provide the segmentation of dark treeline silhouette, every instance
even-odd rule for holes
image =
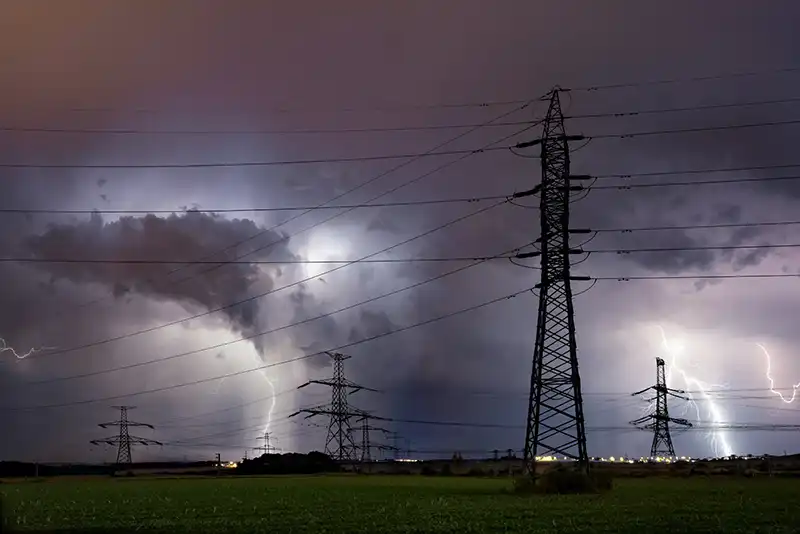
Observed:
[[[0,477],[32,477],[37,476],[46,477],[72,475],[110,475],[121,468],[113,464],[98,465],[82,464],[40,464],[11,461],[0,461]],[[124,467],[131,470],[146,469],[174,469],[207,467],[212,468],[216,463],[212,461],[203,461],[201,462],[159,462],[137,463]]]
[[[311,452],[307,454],[292,453],[278,454],[264,454],[259,457],[241,461],[236,470],[238,474],[310,474],[340,471],[340,466],[328,456],[319,452]]]

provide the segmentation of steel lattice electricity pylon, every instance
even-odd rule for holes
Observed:
[[[689,399],[678,394],[686,393],[682,390],[668,388],[666,384],[665,361],[661,358],[656,358],[657,374],[657,381],[656,385],[634,393],[633,396],[640,395],[650,390],[654,390],[656,394],[655,398],[647,399],[651,402],[655,401],[654,412],[630,422],[634,425],[646,430],[652,430],[654,434],[651,447],[650,458],[656,458],[663,457],[674,458],[675,454],[669,427],[670,422],[685,428],[689,428],[693,425],[685,419],[670,417],[668,409],[667,399],[668,395],[685,400]]]
[[[136,408],[133,406],[114,406],[111,408],[120,409],[120,419],[117,421],[99,424],[100,427],[105,428],[112,426],[119,426],[119,435],[103,439],[91,440],[90,443],[95,444],[99,444],[118,445],[117,462],[118,465],[128,465],[132,463],[131,448],[132,443],[146,446],[153,445],[162,445],[162,443],[155,440],[129,435],[129,427],[133,426],[154,428],[152,425],[144,423],[134,422],[128,420],[128,410]]]
[[[307,413],[306,419],[319,415],[326,415],[330,416],[325,448],[325,453],[339,461],[356,461],[358,448],[352,435],[350,422],[351,418],[364,416],[367,412],[349,407],[348,395],[360,390],[377,391],[354,383],[345,378],[343,362],[351,357],[340,353],[325,352],[333,361],[333,377],[328,379],[308,381],[297,388],[299,389],[312,384],[322,384],[332,388],[331,404],[313,408],[300,410],[288,417],[293,417],[301,413]]]
[[[383,419],[366,414],[361,417],[361,442],[360,451],[361,449],[360,460],[363,463],[368,463],[372,461],[371,452],[372,449],[395,451],[396,447],[384,444],[375,444],[371,442],[371,432],[376,431],[384,433],[384,435],[390,435],[393,433],[389,430],[381,427],[376,427],[369,424],[370,418]]]
[[[543,135],[540,139],[518,144],[518,148],[541,145],[541,183],[532,190],[516,196],[540,195],[540,218],[541,234],[537,242],[539,251],[517,255],[521,258],[541,257],[541,281],[535,286],[540,291],[524,453],[525,470],[531,476],[535,475],[536,458],[544,452],[575,459],[583,470],[589,469],[578,363],[571,285],[571,280],[589,280],[589,277],[576,277],[570,275],[570,255],[583,253],[580,249],[571,248],[570,235],[576,233],[588,233],[588,230],[570,230],[570,192],[582,190],[582,186],[572,184],[572,180],[584,180],[590,177],[570,175],[569,142],[584,136],[566,136],[558,89],[554,89],[549,95],[549,106],[543,125]]]
[[[268,454],[266,455],[272,454],[273,450],[274,450],[270,443],[271,437],[271,432],[265,431],[263,435],[258,438],[258,440],[262,440],[264,443],[262,446],[254,447],[255,450],[259,451],[263,454]]]

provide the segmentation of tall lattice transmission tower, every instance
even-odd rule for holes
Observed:
[[[385,435],[391,435],[394,433],[385,428],[373,426],[369,423],[370,419],[384,419],[382,418],[373,416],[369,414],[365,414],[360,418],[361,426],[360,430],[361,432],[360,461],[363,463],[368,463],[372,461],[371,451],[374,449],[382,451],[395,451],[397,446],[379,443],[373,443],[371,440],[371,432],[381,432]],[[352,428],[352,432],[358,429]]]
[[[119,428],[119,432],[117,436],[102,439],[92,440],[89,442],[96,445],[101,444],[118,445],[117,459],[116,462],[119,465],[127,465],[132,464],[131,445],[162,445],[162,443],[155,440],[129,435],[129,427],[145,427],[155,429],[151,424],[128,421],[128,410],[135,409],[135,406],[113,406],[112,408],[120,410],[120,417],[118,421],[103,423],[99,424],[100,427],[105,428],[114,426]]]
[[[570,142],[584,137],[566,135],[558,87],[548,95],[549,105],[543,124],[542,138],[518,144],[517,148],[541,146],[541,183],[521,196],[540,195],[540,236],[535,243],[537,251],[517,255],[518,258],[540,257],[541,281],[535,286],[539,293],[536,336],[534,349],[524,453],[525,470],[531,477],[535,475],[536,458],[547,453],[576,460],[583,470],[589,469],[577,352],[571,284],[572,280],[589,280],[589,277],[570,275],[571,255],[584,253],[581,248],[571,248],[570,235],[590,231],[570,229],[570,205],[572,192],[583,190],[581,185],[572,185],[573,181],[589,179],[584,175],[570,175]]]
[[[331,387],[331,404],[301,410],[288,417],[293,417],[301,413],[307,413],[306,419],[319,415],[329,415],[329,422],[325,447],[325,453],[334,459],[343,462],[358,461],[358,447],[353,438],[351,427],[351,419],[366,415],[366,412],[350,407],[348,401],[348,396],[360,390],[377,391],[360,385],[346,379],[344,371],[344,361],[351,356],[333,352],[325,352],[333,360],[333,375],[330,379],[312,380],[307,382],[298,387],[298,390],[311,384],[319,384]]]
[[[259,441],[263,441],[263,445],[253,448],[258,451],[262,454],[271,454],[274,450],[271,444],[271,432],[265,431],[263,435],[258,438]]]
[[[663,457],[674,458],[675,454],[670,431],[670,422],[684,428],[689,428],[693,425],[685,419],[670,417],[668,408],[667,399],[669,395],[685,400],[689,399],[680,395],[686,392],[676,389],[668,388],[666,383],[665,362],[662,358],[656,358],[657,376],[657,384],[632,394],[634,396],[640,395],[651,390],[655,391],[656,396],[647,400],[653,404],[653,412],[629,423],[645,430],[652,430],[654,434],[650,454],[650,458],[659,458]]]

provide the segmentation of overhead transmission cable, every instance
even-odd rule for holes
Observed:
[[[796,168],[800,168],[800,163],[791,163],[787,164],[777,164],[750,166],[730,167],[723,167],[700,169],[693,168],[689,169],[658,171],[650,171],[631,173],[603,174],[596,174],[592,175],[593,178],[602,179],[625,179],[629,178],[683,175],[694,174],[705,174],[735,172],[745,171],[766,170],[772,170]]]
[[[246,336],[210,347],[206,347],[199,351],[192,351],[146,361],[119,366],[113,368],[76,374],[68,376],[25,382],[29,386],[47,384],[108,374],[119,371],[132,369],[180,358],[200,352],[223,348],[240,342],[247,341],[299,326],[346,311],[426,285],[467,270],[487,262],[489,258],[476,261],[475,262],[400,288],[312,317],[290,323],[251,335]],[[521,247],[501,253],[506,255],[521,248]]]
[[[403,126],[358,127],[340,128],[252,129],[154,129],[132,128],[92,128],[43,126],[39,127],[19,126],[10,126],[0,127],[0,132],[21,133],[72,134],[99,135],[195,135],[199,136],[222,135],[310,135],[430,131],[472,128],[481,125],[472,123],[456,124]],[[648,115],[763,106],[796,103],[800,102],[800,97],[785,98],[738,102],[733,102],[664,108],[649,108],[621,111],[572,114],[565,114],[564,119],[618,118]],[[521,126],[531,121],[507,121],[493,123],[488,127]]]
[[[375,133],[386,132],[407,132],[449,130],[480,127],[491,127],[520,126],[530,124],[531,121],[505,121],[485,125],[472,123],[466,124],[427,125],[414,126],[345,128],[279,129],[252,129],[248,130],[238,129],[175,129],[99,128],[17,127],[0,127],[0,132],[33,133],[48,133],[112,135],[305,135]]]
[[[800,97],[754,101],[722,103],[666,108],[647,108],[628,111],[589,113],[585,113],[570,115],[565,115],[563,119],[583,119],[606,118],[617,118],[656,114],[676,113],[720,109],[725,109],[745,107],[751,107],[795,103],[800,102]]]
[[[274,231],[281,227],[314,211],[332,203],[397,171],[417,161],[422,156],[418,156],[399,163],[336,195],[328,200],[267,228],[258,231],[219,250],[214,251],[198,258],[204,260],[240,247]],[[371,203],[403,188],[418,182],[448,167],[480,152],[472,152],[449,161],[400,184],[385,192],[372,197],[365,203]],[[239,260],[287,241],[291,238],[327,223],[356,209],[352,207],[303,229],[299,231],[269,242],[243,254],[237,255],[232,259]],[[432,147],[427,153],[434,152],[480,129],[474,128],[453,137]],[[225,266],[220,264],[176,280],[169,281],[172,284],[180,284]],[[502,120],[511,115],[528,107],[528,102],[521,106],[501,114],[486,122],[488,124]],[[496,141],[482,146],[487,148],[511,138],[535,126],[528,126]],[[107,299],[102,297],[81,304],[77,308],[83,308]],[[188,263],[167,272],[167,277],[192,265]]]
[[[380,264],[403,263],[438,263],[471,262],[511,259],[519,259],[519,257],[504,255],[490,255],[486,256],[476,256],[425,258],[350,259],[318,260],[291,260],[199,261],[194,263],[200,265],[232,264],[259,265],[305,265],[350,264],[359,263],[366,264],[375,263]],[[624,254],[689,251],[799,248],[800,244],[780,244],[716,245],[708,245],[685,247],[657,247],[628,249],[624,248],[598,249],[582,250],[581,254],[605,254],[609,253]],[[0,257],[0,263],[48,263],[152,265],[166,265],[183,263],[187,260],[175,259],[131,259],[53,258]],[[700,225],[693,228],[720,228],[742,226],[746,227],[759,226],[758,224],[746,224],[742,225]],[[648,230],[647,229],[597,230],[592,232],[616,232]],[[692,225],[684,227],[662,227],[654,229],[692,229]],[[771,225],[784,224],[800,224],[800,221],[790,223],[771,223]]]
[[[800,124],[800,119],[794,119],[782,121],[770,121],[750,123],[681,128],[673,129],[648,130],[632,132],[614,133],[604,133],[585,135],[585,139],[606,139],[613,138],[624,139],[648,136],[717,131],[734,130],[751,128],[795,125]]]
[[[321,158],[286,160],[262,161],[212,162],[167,163],[155,164],[66,164],[9,163],[5,162],[0,163],[0,168],[29,169],[112,169],[120,170],[127,169],[184,169],[260,167],[345,163],[444,156],[451,155],[463,155],[502,150],[507,150],[508,146],[488,148],[462,149],[433,152],[386,154],[365,156],[355,156],[332,158]]]
[[[507,199],[451,220],[426,231],[358,259],[348,262],[326,271],[252,296],[184,318],[139,330],[69,348],[31,354],[28,358],[38,358],[75,352],[93,347],[105,345],[110,343],[159,330],[225,310],[278,292],[313,280],[355,264],[432,234],[462,221],[490,210],[507,203]]]
[[[276,113],[280,114],[287,113],[327,113],[402,112],[416,110],[483,108],[505,107],[511,105],[518,105],[529,101],[529,99],[519,99],[515,100],[491,100],[418,104],[402,103],[355,107],[351,106],[346,106],[327,108],[315,108],[306,107],[300,108],[282,107],[266,108],[253,110],[252,108],[246,111],[248,116],[260,113]],[[118,113],[127,112],[147,114],[186,112],[196,113],[210,110],[198,108],[169,108],[137,107],[128,109],[107,107],[72,107],[62,111],[81,113],[94,113],[109,112]],[[229,114],[234,110],[220,108],[217,112]],[[59,111],[57,108],[47,111]]]
[[[794,221],[778,221],[758,222],[736,223],[717,223],[684,225],[672,225],[641,227],[629,227],[603,228],[591,229],[595,233],[629,233],[649,231],[666,231],[677,230],[682,231],[689,230],[712,229],[739,228],[762,227],[800,225],[800,220]]]
[[[656,182],[643,184],[641,183],[610,185],[590,186],[589,189],[604,190],[625,190],[655,188],[706,186],[725,184],[743,183],[774,182],[783,182],[800,180],[800,176],[781,176],[777,177],[749,178],[737,178],[718,180],[703,180],[676,182]]]
[[[230,378],[311,358],[320,355],[319,351],[311,353],[306,353],[300,356],[266,364],[252,368],[234,372],[181,383],[122,394],[118,394],[76,401],[28,406],[18,406],[0,407],[0,410],[13,411],[22,411],[57,408],[89,404],[167,391],[215,381],[224,378]],[[327,349],[322,352],[336,352],[392,335],[407,331],[470,312],[520,296],[530,292],[531,287],[474,305],[405,326],[393,329],[386,332]],[[211,349],[205,348],[190,352],[197,353]]]
[[[223,213],[230,213],[300,211],[376,208],[417,206],[448,204],[476,203],[489,200],[498,200],[509,197],[506,195],[491,195],[487,196],[464,197],[458,198],[403,201],[397,202],[344,204],[317,206],[265,207],[207,209],[192,208],[172,209],[140,209],[136,210],[128,209],[37,209],[11,208],[0,208],[0,214],[117,214],[124,215],[147,214],[164,214]]]
[[[745,71],[722,73],[690,77],[681,77],[657,79],[653,80],[635,81],[606,84],[601,84],[578,86],[573,86],[563,90],[570,91],[574,91],[591,92],[627,88],[634,88],[648,86],[701,82],[737,78],[761,76],[775,74],[785,74],[800,73],[800,66],[791,66],[787,67],[781,67],[751,71]]]

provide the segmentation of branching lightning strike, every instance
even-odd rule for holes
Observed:
[[[664,349],[668,357],[666,361],[668,362],[666,380],[669,385],[672,381],[672,375],[673,371],[679,374],[686,385],[687,390],[699,391],[701,396],[706,404],[708,415],[712,427],[718,427],[724,424],[724,414],[711,392],[721,389],[723,386],[707,383],[689,374],[678,362],[680,355],[685,348],[681,345],[670,344],[664,329],[661,325],[656,325],[660,332]],[[734,450],[723,430],[719,429],[713,429],[708,432],[710,443],[715,456],[730,456],[734,454]],[[696,413],[698,420],[702,420],[701,411],[692,393],[686,393]]]
[[[771,356],[767,349],[761,344],[757,342],[757,345],[765,355],[767,364],[766,371],[766,377],[769,383],[770,392],[779,397],[782,402],[786,404],[792,404],[798,397],[798,390],[800,390],[800,381],[796,384],[792,385],[792,393],[790,398],[785,397],[783,394],[775,389],[775,382],[772,376],[771,363]]]

